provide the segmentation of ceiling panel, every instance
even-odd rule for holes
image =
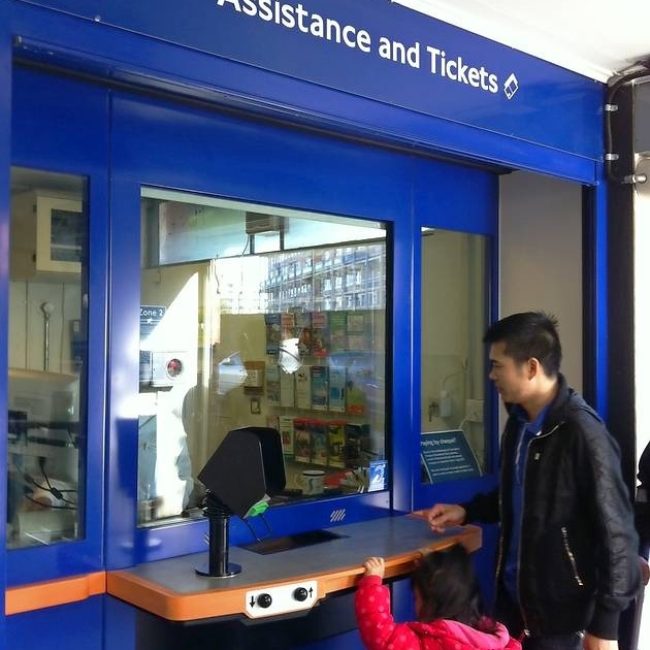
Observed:
[[[396,3],[497,41],[600,81],[605,81],[617,71],[650,54],[650,3],[646,0],[547,0],[543,2],[532,2],[528,0],[428,0],[391,0]]]

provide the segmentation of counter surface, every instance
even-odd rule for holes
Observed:
[[[309,546],[263,555],[238,547],[230,547],[230,562],[241,565],[242,572],[230,578],[211,578],[197,575],[194,568],[207,561],[207,552],[144,564],[128,570],[107,573],[107,593],[169,620],[186,621],[241,614],[254,617],[247,605],[252,595],[275,589],[291,590],[307,583],[317,585],[315,597],[300,607],[312,606],[327,595],[353,587],[363,571],[363,560],[369,556],[383,556],[386,561],[386,578],[397,577],[409,573],[422,552],[444,548],[459,542],[472,552],[481,546],[481,529],[474,526],[451,528],[441,535],[431,532],[426,522],[418,516],[396,516],[326,529],[342,537]]]

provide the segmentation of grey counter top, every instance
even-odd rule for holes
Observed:
[[[470,526],[450,529],[443,534],[432,533],[423,519],[409,516],[395,516],[327,529],[341,537],[317,544],[265,555],[237,547],[230,548],[230,562],[241,565],[242,572],[230,578],[211,578],[197,575],[194,568],[207,561],[207,552],[148,563],[124,571],[110,572],[107,577],[108,592],[133,604],[171,620],[188,620],[243,612],[243,593],[258,586],[287,584],[309,579],[318,581],[319,598],[333,592],[353,586],[363,570],[363,560],[370,555],[386,557],[386,576],[391,577],[408,573],[422,549],[442,548],[458,541],[473,551],[480,546],[480,529]]]

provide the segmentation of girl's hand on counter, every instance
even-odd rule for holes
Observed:
[[[383,557],[369,557],[364,561],[365,573],[366,576],[377,576],[383,579],[385,570],[385,565]]]

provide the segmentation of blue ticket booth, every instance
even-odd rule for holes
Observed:
[[[606,236],[601,133],[602,85],[382,0],[289,2],[99,3],[19,0],[0,6],[2,97],[0,101],[0,319],[0,412],[3,479],[0,490],[4,607],[0,622],[7,648],[79,648],[254,647],[271,632],[279,647],[360,648],[349,604],[356,570],[376,540],[429,534],[401,516],[439,501],[459,501],[496,484],[499,406],[487,383],[482,331],[503,309],[517,305],[518,240],[503,238],[511,219],[524,239],[529,228],[551,229],[549,198],[569,187],[579,234],[566,249],[545,252],[577,264],[578,301],[580,357],[576,374],[590,400],[603,412],[606,402]],[[230,546],[244,558],[242,594],[272,565],[274,576],[316,576],[313,609],[279,613],[257,624],[221,592],[194,599],[203,588],[188,557],[206,552],[205,486],[197,476],[229,433],[242,427],[266,427],[280,432],[286,485],[261,499],[253,512],[229,518]],[[267,548],[277,539],[303,544],[311,533],[326,530],[353,545],[316,539],[314,555],[327,555],[331,564],[317,570]],[[476,561],[488,590],[494,531],[485,530]],[[395,561],[395,607],[407,613],[410,599],[402,565]],[[550,218],[528,216],[520,201],[544,207]],[[348,570],[325,590],[322,574]],[[515,200],[512,186],[529,188]],[[248,468],[233,473],[244,484]],[[528,269],[533,284],[544,280]]]

